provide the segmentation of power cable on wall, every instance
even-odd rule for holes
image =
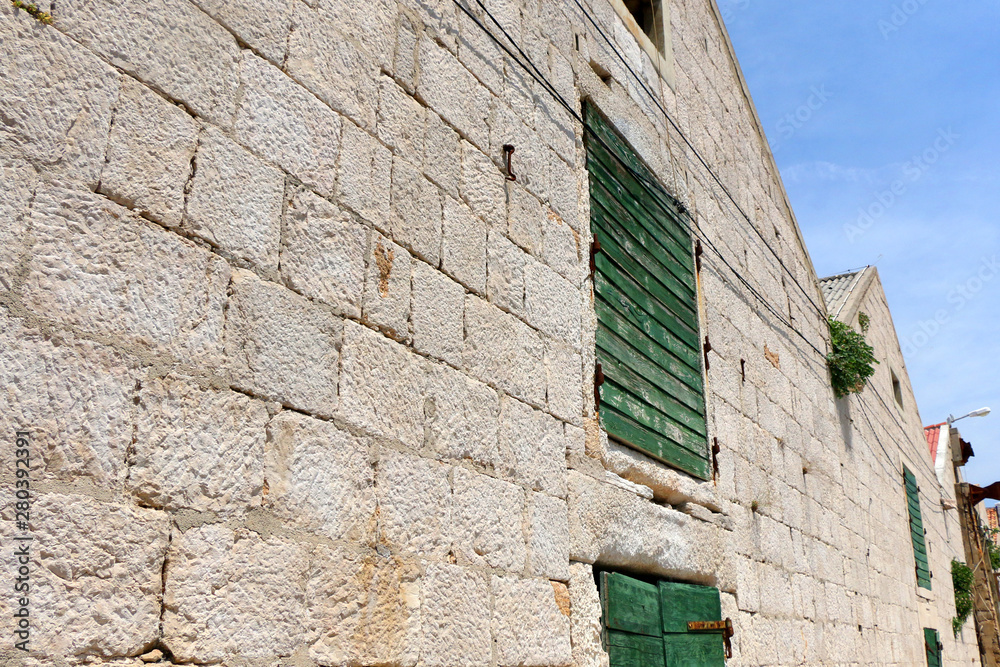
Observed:
[[[593,138],[626,170],[636,179],[657,189],[661,186],[622,161],[615,150],[596,134],[571,104],[566,101],[499,22],[479,0],[475,2],[497,27],[521,57],[517,57],[512,50],[487,28],[477,16],[459,0],[453,0],[454,4],[460,9],[499,47],[536,81],[561,106],[588,131]],[[771,304],[735,269],[707,236],[701,235],[684,220],[677,220],[693,238],[703,242],[726,266],[743,286],[780,322],[796,334],[817,353],[825,357],[825,353],[789,321]]]

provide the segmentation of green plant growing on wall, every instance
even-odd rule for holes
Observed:
[[[1000,572],[1000,546],[997,545],[998,540],[997,536],[1000,531],[1000,529],[989,529],[986,534],[985,545],[989,554],[991,565],[994,572]]]
[[[973,611],[972,586],[974,577],[972,569],[960,561],[953,559],[951,565],[951,570],[954,590],[956,615],[952,620],[953,633],[956,637]]]
[[[874,365],[880,363],[875,359],[873,347],[867,344],[863,334],[856,331],[848,325],[831,317],[828,321],[831,336],[832,350],[827,357],[828,366],[831,373],[831,381],[837,398],[842,398],[851,393],[859,393],[864,387],[866,382],[875,373]]]
[[[53,21],[51,14],[50,14],[39,9],[36,5],[20,0],[10,0],[13,6],[24,11],[39,21],[44,24],[51,25]]]

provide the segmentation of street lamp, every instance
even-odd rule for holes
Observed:
[[[960,417],[956,418],[951,415],[947,418],[947,423],[949,427],[956,421],[969,417],[983,417],[988,415],[991,411],[990,407],[985,407],[973,411]]]

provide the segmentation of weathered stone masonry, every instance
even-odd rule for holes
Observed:
[[[716,586],[736,627],[732,665],[914,665],[923,662],[921,622],[948,629],[950,582],[940,568],[926,622],[919,619],[900,480],[871,460],[883,432],[856,432],[832,396],[824,358],[764,308],[717,257],[706,252],[700,277],[701,329],[711,340],[707,378],[709,435],[721,444],[717,482],[701,482],[607,439],[594,413],[594,339],[587,176],[581,126],[450,0],[290,0],[268,3],[215,0],[62,0],[43,4],[52,26],[0,2],[0,403],[0,431],[12,452],[14,430],[29,430],[34,449],[32,529],[36,539],[30,658],[0,647],[22,664],[140,664],[135,657],[157,649],[175,663],[238,665],[606,665],[594,566]],[[562,96],[577,106],[587,97],[605,114],[741,275],[821,351],[829,345],[822,294],[713,1],[670,0],[674,84],[667,86],[607,0],[570,1],[489,0],[487,7]],[[640,74],[737,201],[730,201],[684,140],[632,79],[615,50]],[[971,664],[974,640],[943,633],[947,665]],[[10,637],[12,600],[0,581],[0,642]],[[513,144],[516,182],[504,179],[502,145]],[[914,454],[911,468],[932,480],[931,462]],[[5,502],[2,543],[16,530]],[[615,42],[605,45],[587,15]]]

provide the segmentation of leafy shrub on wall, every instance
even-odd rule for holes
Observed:
[[[972,569],[962,562],[953,559],[951,566],[955,600],[956,615],[952,620],[953,633],[956,637],[973,611],[972,586],[974,577]]]
[[[880,363],[875,359],[873,347],[867,344],[863,334],[856,331],[847,324],[831,317],[828,321],[831,336],[832,350],[827,358],[828,365],[831,375],[831,381],[837,398],[842,398],[851,393],[858,393],[863,390],[866,382],[875,372],[874,365]],[[863,329],[867,330],[868,317],[864,317]]]

